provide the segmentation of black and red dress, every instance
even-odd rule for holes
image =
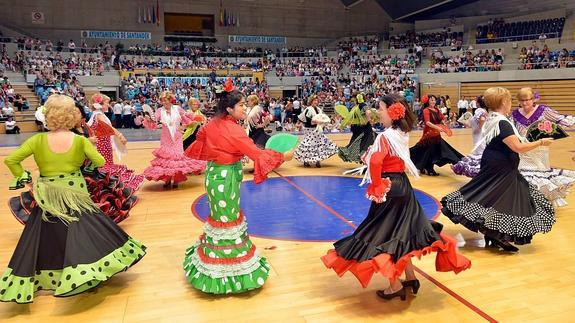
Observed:
[[[437,108],[425,108],[423,112],[424,124],[423,135],[417,144],[410,149],[411,159],[419,171],[426,171],[429,173],[434,173],[433,166],[436,165],[440,167],[446,164],[454,164],[460,161],[464,156],[456,150],[444,140],[443,140],[439,131],[427,125],[427,122],[437,125],[441,125],[445,117]]]
[[[457,273],[470,267],[470,261],[457,253],[456,243],[454,239],[442,233],[442,225],[427,218],[416,197],[405,171],[405,158],[411,164],[409,169],[415,169],[409,160],[408,135],[395,129],[387,129],[384,133],[380,134],[371,150],[371,156],[363,159],[369,166],[369,175],[372,181],[367,190],[366,196],[372,203],[367,216],[353,234],[334,243],[335,249],[331,249],[322,258],[324,265],[332,269],[340,276],[349,271],[357,278],[363,287],[367,287],[373,275],[379,273],[389,280],[394,282],[403,273],[411,257],[420,257],[431,252],[436,252],[436,269],[443,272],[450,271]],[[403,138],[402,143],[389,144],[395,138]],[[403,153],[397,152],[403,149]]]

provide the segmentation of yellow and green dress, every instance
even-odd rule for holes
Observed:
[[[71,148],[65,153],[57,153],[50,150],[47,133],[40,133],[28,139],[4,160],[17,181],[28,173],[21,167],[21,162],[32,154],[40,171],[40,175],[34,182],[32,191],[21,193],[21,205],[30,215],[7,268],[0,280],[0,301],[13,301],[19,303],[32,303],[36,292],[42,290],[52,290],[55,296],[63,297],[78,294],[96,287],[116,274],[126,270],[140,260],[145,254],[145,247],[129,236],[98,208],[91,198],[86,186],[86,182],[80,170],[86,158],[97,167],[104,165],[104,159],[87,139],[81,136],[75,135]]]
[[[338,155],[343,161],[348,162],[362,163],[361,158],[364,152],[366,152],[373,143],[376,137],[376,133],[374,132],[370,121],[367,117],[365,112],[367,108],[364,103],[359,105],[355,105],[348,113],[346,106],[340,106],[336,107],[336,111],[343,117],[341,127],[345,127],[349,125],[351,129],[352,136],[347,146],[338,148]],[[371,114],[373,115],[377,115],[377,111]]]
[[[186,114],[192,121],[186,128],[182,136],[183,144],[183,149],[185,150],[196,140],[196,136],[198,131],[203,123],[205,122],[206,118],[204,114],[199,110],[195,111],[191,111]]]

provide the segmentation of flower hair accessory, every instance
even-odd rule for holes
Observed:
[[[405,108],[403,104],[397,102],[393,104],[388,108],[388,113],[390,117],[393,121],[396,121],[401,119],[404,118],[405,114]]]
[[[228,77],[225,83],[224,91],[230,93],[228,92],[232,92],[234,89],[233,82],[232,84],[232,79],[229,77]]]
[[[426,104],[429,100],[429,97],[427,95],[423,95],[425,96],[422,96],[421,100],[422,104]]]

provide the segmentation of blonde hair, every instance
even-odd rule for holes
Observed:
[[[318,96],[314,94],[315,95],[310,96],[308,99],[307,104],[308,106],[312,104],[312,103],[315,99],[319,99],[319,97]]]
[[[175,95],[170,91],[167,90],[162,92],[161,93],[159,96],[159,100],[162,101],[164,99],[168,99],[169,101],[173,101],[171,100],[175,99]]]
[[[73,129],[76,125],[80,123],[81,117],[80,111],[76,107],[73,99],[67,96],[55,94],[49,97],[45,104],[45,116],[47,128],[51,130],[66,130]]]
[[[255,105],[259,104],[259,99],[257,95],[251,94],[253,95],[249,95],[247,98],[248,103],[253,103]]]
[[[520,88],[517,94],[517,99],[520,100],[525,100],[534,99],[535,96],[534,93],[533,89],[529,87]]]
[[[512,97],[510,91],[505,88],[501,87],[491,87],[484,91],[483,96],[483,100],[486,106],[489,111],[499,110],[503,103],[508,100],[511,101]]]
[[[188,102],[188,106],[192,106],[193,103],[196,102],[199,104],[200,104],[200,100],[196,99],[198,98],[193,97],[189,99]]]
[[[109,101],[107,102],[111,101],[111,98],[108,96],[104,94],[102,94],[103,100],[103,102]]]

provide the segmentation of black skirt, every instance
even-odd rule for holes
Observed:
[[[117,273],[124,271],[139,261],[145,254],[145,247],[131,238],[101,211],[83,213],[78,215],[78,221],[67,224],[47,213],[48,221],[42,219],[42,210],[31,202],[26,204],[34,206],[29,211],[28,220],[7,268],[0,282],[0,300],[21,303],[29,303],[33,301],[34,293],[40,290],[53,290],[55,296],[71,296],[93,288]]]
[[[183,147],[184,151],[196,140],[196,136],[200,128],[200,126],[198,126],[192,134],[184,140],[183,141]]]
[[[444,197],[441,201],[443,207],[442,212],[455,223],[460,223],[471,231],[480,232],[491,238],[506,242],[511,242],[517,244],[527,244],[531,242],[533,235],[540,232],[544,233],[549,232],[555,221],[553,205],[532,185],[527,182],[517,169],[517,162],[511,159],[501,158],[502,153],[486,149],[482,159],[480,173],[469,182],[458,190]]]
[[[371,259],[382,253],[389,254],[394,261],[413,251],[422,249],[431,245],[436,241],[441,240],[439,233],[442,229],[442,225],[427,218],[421,206],[417,200],[412,187],[405,173],[386,173],[381,177],[388,177],[392,182],[391,188],[384,203],[372,203],[367,216],[353,234],[334,243],[335,250],[339,256],[348,260],[354,260],[361,262]]]
[[[361,156],[374,142],[376,138],[376,134],[373,130],[370,123],[365,125],[351,125],[352,136],[349,143],[346,147],[340,147],[338,150],[338,154],[341,159],[346,162],[352,162],[361,163]]]
[[[263,128],[252,128],[250,131],[249,136],[254,142],[257,146],[261,148],[265,148],[265,146],[270,137],[265,131]]]
[[[461,160],[464,156],[440,137],[420,141],[414,146],[410,148],[410,153],[411,159],[415,165],[420,170],[432,170],[434,164],[440,167],[446,164],[455,164]]]

